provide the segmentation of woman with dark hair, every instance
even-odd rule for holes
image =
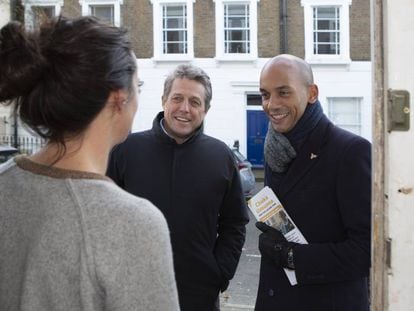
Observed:
[[[0,101],[13,105],[23,122],[47,141],[46,147],[31,156],[20,156],[0,165],[0,307],[4,310],[179,310],[168,228],[163,215],[148,201],[123,191],[104,175],[110,150],[128,136],[138,102],[138,81],[136,60],[123,29],[102,24],[92,17],[84,17],[72,20],[61,17],[42,26],[39,32],[26,32],[21,24],[12,22],[2,28],[0,34]]]

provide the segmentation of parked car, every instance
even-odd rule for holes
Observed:
[[[13,157],[14,155],[18,153],[18,151],[16,148],[9,146],[4,145],[0,145],[0,163],[6,162],[9,158]]]
[[[247,198],[250,197],[255,186],[255,176],[252,170],[252,165],[246,158],[243,154],[241,154],[237,148],[232,148],[232,151],[237,164],[239,169],[239,171],[242,187],[244,194]]]

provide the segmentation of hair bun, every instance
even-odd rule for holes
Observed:
[[[16,22],[10,22],[3,27],[0,32],[0,101],[11,99],[27,94],[35,86],[42,75],[45,64],[45,60],[42,56],[34,34],[27,34],[22,23]]]

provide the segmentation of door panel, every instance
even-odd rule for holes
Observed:
[[[247,157],[254,167],[264,167],[264,157],[263,153],[264,141],[267,131],[268,125],[268,119],[264,111],[260,110],[247,110]]]
[[[414,209],[414,166],[413,162],[414,148],[414,134],[412,118],[412,110],[410,114],[411,124],[409,130],[387,132],[388,148],[385,152],[385,159],[388,170],[386,174],[386,194],[388,198],[388,204],[389,236],[391,240],[391,254],[390,258],[391,270],[388,281],[389,285],[388,301],[390,310],[413,310],[414,300],[413,290],[414,286],[413,276],[414,272],[414,267],[412,263],[414,256],[414,235],[413,231]],[[411,99],[414,94],[414,60],[412,54],[414,46],[412,39],[414,35],[414,4],[412,0],[385,1],[385,11],[387,15],[386,24],[386,46],[384,50],[387,76],[385,77],[386,89],[409,91]],[[387,105],[392,105],[388,100]]]

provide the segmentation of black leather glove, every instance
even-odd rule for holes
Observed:
[[[294,247],[299,244],[292,242],[288,242],[281,232],[272,227],[269,226],[262,222],[256,222],[256,227],[263,232],[259,235],[259,249],[262,256],[265,260],[269,261],[277,267],[283,267],[291,269],[294,269],[293,258],[293,251]]]

